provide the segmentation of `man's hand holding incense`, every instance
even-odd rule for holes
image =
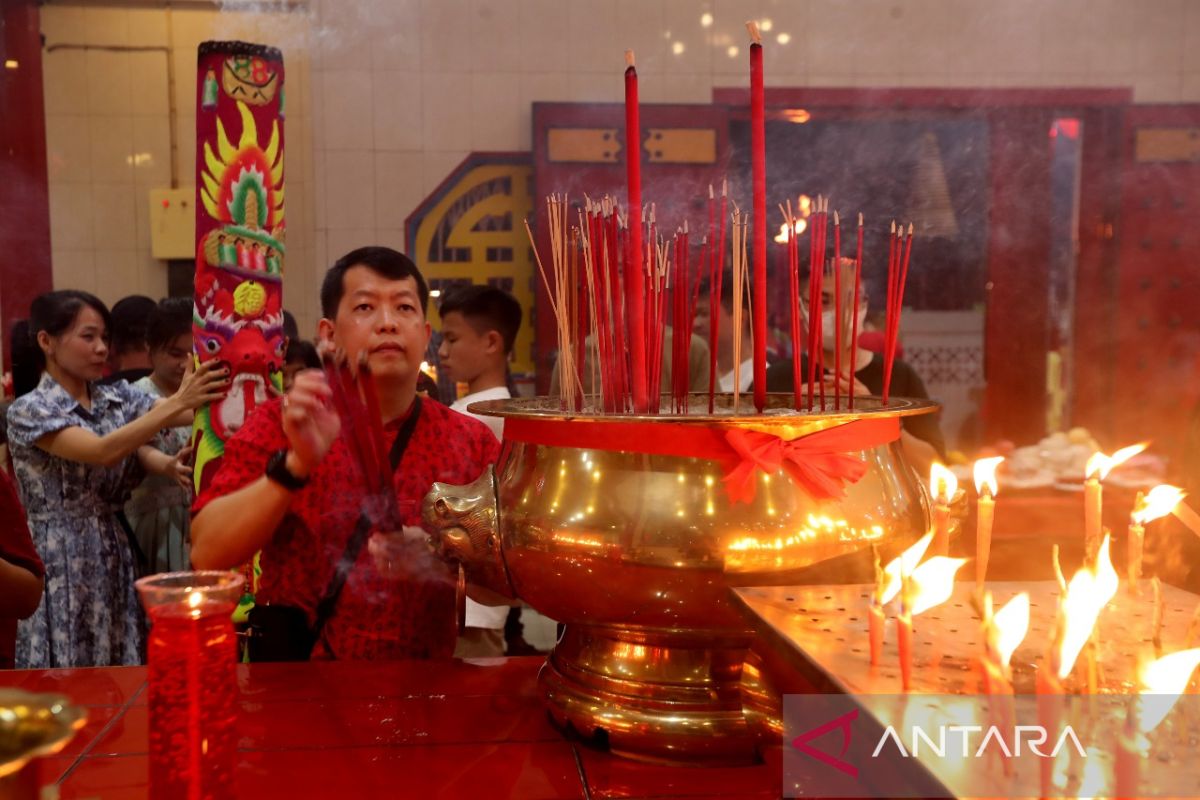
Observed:
[[[332,393],[325,376],[320,370],[306,370],[297,374],[291,388],[284,397],[282,419],[283,430],[289,442],[288,469],[298,476],[304,476],[310,473],[319,463],[340,433],[340,420],[332,405]]]

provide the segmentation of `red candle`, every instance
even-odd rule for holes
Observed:
[[[717,337],[719,304],[720,300],[715,253],[716,244],[714,214],[715,198],[713,186],[710,184],[708,188],[708,232],[707,236],[708,250],[709,322],[710,353],[709,414],[714,413],[718,362],[717,355]]]
[[[766,204],[765,144],[764,92],[763,79],[763,55],[760,35],[756,23],[746,23],[754,43],[750,46],[751,118],[751,155],[753,196],[754,240],[753,263],[753,366],[755,407],[761,413],[766,405],[766,342],[767,338],[766,315],[767,294],[766,289],[767,233]]]
[[[641,149],[637,74],[635,68],[633,51],[626,51],[627,66],[625,79],[627,199],[630,224],[629,243],[624,280],[625,301],[630,331],[631,383],[634,408],[638,413],[647,413],[650,405],[646,366],[646,347],[644,335],[644,297],[642,291],[643,260],[642,201],[640,169]]]
[[[156,575],[139,580],[136,585],[151,622],[148,644],[149,757],[150,799],[157,800],[171,798],[232,797],[234,793],[234,771],[237,759],[236,642],[231,616],[243,586],[243,577],[232,573],[199,572]]]

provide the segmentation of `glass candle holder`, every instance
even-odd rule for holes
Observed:
[[[234,771],[236,759],[236,677],[237,645],[231,616],[243,591],[244,576],[227,571],[199,571],[157,574],[140,579],[135,584],[151,623],[148,648],[149,682],[150,798],[186,798],[190,800],[213,800],[234,797]]]

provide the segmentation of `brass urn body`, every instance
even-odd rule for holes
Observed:
[[[753,500],[733,503],[724,491],[724,464],[715,460],[619,450],[552,445],[506,439],[497,466],[468,487],[435,484],[424,503],[425,522],[441,555],[462,564],[469,582],[520,600],[566,627],[539,677],[552,716],[559,725],[606,742],[613,752],[649,760],[733,764],[754,761],[762,726],[764,688],[753,684],[758,670],[743,670],[754,634],[730,598],[730,587],[870,580],[870,544],[892,553],[928,530],[930,511],[923,483],[906,462],[899,440],[859,452],[867,471],[837,499],[815,500],[782,470],[769,474],[756,470]],[[856,398],[857,412],[734,414],[727,395],[718,414],[637,418],[651,435],[659,426],[684,425],[750,429],[791,439],[863,419],[936,411],[935,403],[894,399],[886,408],[873,398]],[[569,420],[573,425],[602,427],[631,417],[562,415],[548,398],[474,403],[471,411],[525,420]],[[771,395],[771,405],[784,410],[793,398]]]

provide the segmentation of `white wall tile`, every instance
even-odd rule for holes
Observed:
[[[375,190],[374,159],[370,152],[350,152],[330,151],[326,157],[325,175],[326,179],[324,198],[328,228],[373,228],[375,217]]]
[[[563,74],[568,68],[568,4],[558,0],[520,0],[519,19],[519,33],[521,48],[521,69],[526,72]]]
[[[133,293],[142,293],[141,280],[141,272],[137,249],[99,249],[95,250],[96,276],[96,295],[110,307],[118,300]]]
[[[131,52],[127,57],[130,66],[131,86],[131,110],[138,114],[154,114],[166,117],[169,113],[169,103],[167,79],[167,55],[163,52]],[[189,101],[194,97],[194,93],[189,93],[177,99],[179,103]]]
[[[48,174],[50,182],[91,182],[91,156],[90,117],[85,114],[48,114],[46,118],[47,158]]]
[[[394,151],[419,150],[423,145],[423,134],[422,75],[417,72],[387,72],[374,72],[373,82],[374,146],[376,150]]]
[[[50,186],[49,195],[51,246],[53,250],[68,250],[89,249],[93,247],[93,198],[90,184],[63,184],[55,183]]]
[[[1189,72],[1182,75],[1182,81],[1180,98],[1181,102],[1186,102],[1191,103],[1200,102],[1200,72]]]
[[[419,71],[421,67],[421,5],[419,0],[390,0],[383,4],[381,17],[377,25],[371,26],[370,44],[373,69],[381,71],[399,70],[404,71]]]
[[[1182,78],[1177,74],[1163,77],[1157,76],[1137,77],[1134,82],[1134,102],[1141,103],[1176,103],[1180,101],[1182,88]]]
[[[134,8],[127,11],[129,44],[133,46],[165,46],[169,43],[168,32],[167,15],[162,9],[152,8]]]
[[[471,66],[475,72],[515,72],[521,70],[523,61],[520,10],[509,0],[471,0],[469,35]]]
[[[135,189],[132,185],[121,183],[97,183],[92,184],[91,189],[93,212],[93,241],[97,250],[106,249],[137,249],[137,235]]]
[[[529,147],[529,140],[521,141],[523,111],[519,99],[520,94],[519,73],[497,73],[493,74],[476,74],[472,76],[471,108],[472,114],[472,133],[471,146],[473,150],[511,151]]]
[[[426,195],[422,190],[424,155],[419,152],[391,152],[375,154],[375,188],[376,204],[375,227],[381,229],[396,229],[403,230],[406,219]]]
[[[471,145],[471,107],[462,99],[471,97],[471,75],[467,73],[426,73],[422,96],[422,120],[424,141],[427,147],[449,150],[468,149]]]
[[[622,69],[624,47],[622,47],[617,17],[616,0],[568,0],[566,4],[568,9],[568,65],[571,72],[601,72],[612,71],[615,59],[617,76]]]
[[[86,24],[87,44],[98,45],[110,45],[121,46],[130,44],[129,36],[130,32],[128,9],[113,7],[94,7],[86,9]]]
[[[707,74],[711,68],[713,56],[710,40],[712,27],[704,27],[701,23],[702,14],[711,12],[708,3],[698,3],[693,0],[665,0],[663,7],[663,29],[671,34],[669,39],[663,38],[663,71],[669,74]],[[682,52],[676,52],[681,46]]]
[[[617,71],[609,74],[599,73],[573,73],[569,75],[569,94],[573,102],[612,102],[623,101],[624,95],[624,84],[621,72]]]
[[[358,248],[375,244],[376,237],[374,228],[332,228],[327,231],[328,243],[328,261],[330,265],[335,261],[351,251]]]
[[[124,115],[132,112],[132,61],[130,53],[99,50],[86,51],[87,65],[88,109],[92,115]]]
[[[470,69],[471,61],[469,49],[471,41],[471,0],[421,0],[420,49],[422,68],[430,72],[466,71]]]
[[[332,150],[368,150],[372,148],[374,131],[372,95],[372,74],[368,71],[338,71],[323,72],[321,77],[323,97],[321,116],[324,148]]]
[[[167,296],[167,268],[166,261],[155,260],[148,249],[139,249],[135,254],[135,260],[138,270],[138,284],[140,293],[155,299],[161,299]]]
[[[73,249],[52,249],[52,276],[53,286],[56,290],[65,289],[74,289],[95,293],[96,281],[94,251],[90,248],[81,250]]]
[[[46,47],[58,44],[87,44],[87,18],[86,9],[76,6],[53,5],[42,5],[39,14],[40,29],[44,37]]]
[[[162,116],[138,116],[133,118],[133,130],[134,180],[139,186],[161,188],[169,185],[171,177],[171,159],[169,119]]]
[[[314,22],[310,35],[313,46],[312,57],[321,64],[322,69],[344,71],[369,71],[371,67],[371,50],[370,41],[365,34],[374,27],[367,17],[374,7],[384,5],[380,3],[324,3]]]
[[[59,50],[43,53],[43,82],[46,113],[87,114],[89,109],[88,74],[87,52],[80,50]]]
[[[133,143],[132,117],[126,116],[93,116],[90,134],[91,142],[91,170],[93,180],[109,182],[133,182],[133,167],[132,163]]]

